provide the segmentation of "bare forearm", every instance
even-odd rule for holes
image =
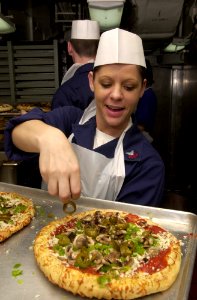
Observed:
[[[31,120],[21,124],[14,128],[13,132],[12,133],[12,139],[15,146],[20,149],[27,152],[34,152],[39,153],[41,149],[41,144],[44,143],[44,140],[46,137],[54,132],[58,131],[57,129],[42,122],[43,121],[35,120]]]

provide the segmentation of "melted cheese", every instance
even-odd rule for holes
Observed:
[[[171,233],[166,231],[163,231],[156,234],[152,234],[157,238],[157,244],[154,246],[150,246],[150,244],[147,251],[146,249],[142,255],[137,253],[133,256],[132,257],[132,265],[127,271],[123,273],[123,272],[117,270],[119,276],[122,277],[129,277],[134,274],[139,267],[146,262],[147,262],[147,264],[151,257],[157,256],[157,254],[161,251],[166,250],[170,247],[171,243],[176,241],[176,239]],[[63,262],[66,266],[71,266],[68,262],[68,255],[70,255],[68,248],[69,246],[64,247],[65,253],[64,255],[59,255],[58,252],[55,252],[52,247],[58,244],[58,240],[59,239],[54,236],[52,236],[49,240],[49,247],[54,256],[55,256],[62,260]],[[136,235],[140,238],[142,235],[144,231],[144,229],[138,226],[139,230]],[[72,255],[72,259],[74,260],[80,251],[73,250]],[[155,270],[159,272],[159,269]],[[144,273],[145,275],[149,273]]]
[[[11,216],[10,221],[11,219],[12,223],[10,222],[0,221],[0,229],[5,229],[10,227],[16,224],[18,224],[16,223],[24,218],[24,217],[23,213],[18,213],[16,214]],[[8,194],[6,196],[2,195],[0,196],[6,200],[6,206],[12,207],[16,206],[20,204],[25,204],[26,206],[26,202],[21,199],[16,197],[14,199],[13,196]],[[2,208],[3,206],[3,202],[4,201],[0,202]],[[1,210],[0,209],[0,214],[3,214]]]

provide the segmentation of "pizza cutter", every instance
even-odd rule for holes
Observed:
[[[76,203],[74,201],[70,201],[68,202],[63,204],[63,209],[64,213],[69,214],[73,214],[76,210]]]

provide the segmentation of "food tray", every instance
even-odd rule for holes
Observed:
[[[59,199],[51,196],[45,191],[21,186],[4,183],[0,183],[0,191],[17,192],[22,194],[32,199],[35,205],[36,211],[36,216],[29,225],[0,244],[0,291],[1,299],[6,300],[31,300],[35,299],[42,300],[46,300],[50,299],[57,300],[74,300],[85,299],[79,296],[75,296],[56,286],[49,282],[37,265],[33,252],[33,242],[35,237],[39,230],[53,220],[64,216],[62,208],[62,204]],[[196,252],[197,242],[196,233],[197,235],[197,216],[193,213],[149,207],[89,198],[82,198],[77,201],[77,212],[79,212],[94,208],[101,209],[109,208],[127,211],[144,217],[148,217],[153,221],[158,223],[165,228],[170,231],[179,239],[183,240],[182,251],[183,254],[180,272],[174,284],[166,291],[137,299],[150,300],[184,300],[188,299],[189,290],[191,282]],[[22,270],[22,275],[15,277],[12,276],[12,270],[16,264],[20,264],[19,270]]]

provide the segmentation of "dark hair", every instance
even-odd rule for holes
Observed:
[[[142,80],[143,81],[146,77],[146,73],[147,69],[145,67],[141,66],[137,66],[139,70]]]
[[[77,53],[80,56],[95,57],[97,50],[99,40],[93,40],[75,39],[71,39],[70,41],[74,49]]]
[[[147,86],[151,86],[154,82],[153,75],[152,67],[149,60],[147,58],[146,61],[146,67],[148,67],[144,70],[146,70],[145,73],[145,77],[147,80]]]
[[[142,83],[143,81],[146,77],[146,68],[142,66],[137,65],[137,67],[139,71],[140,75],[142,79]],[[98,66],[94,68],[93,73],[93,79],[95,75],[95,74],[101,66]]]

